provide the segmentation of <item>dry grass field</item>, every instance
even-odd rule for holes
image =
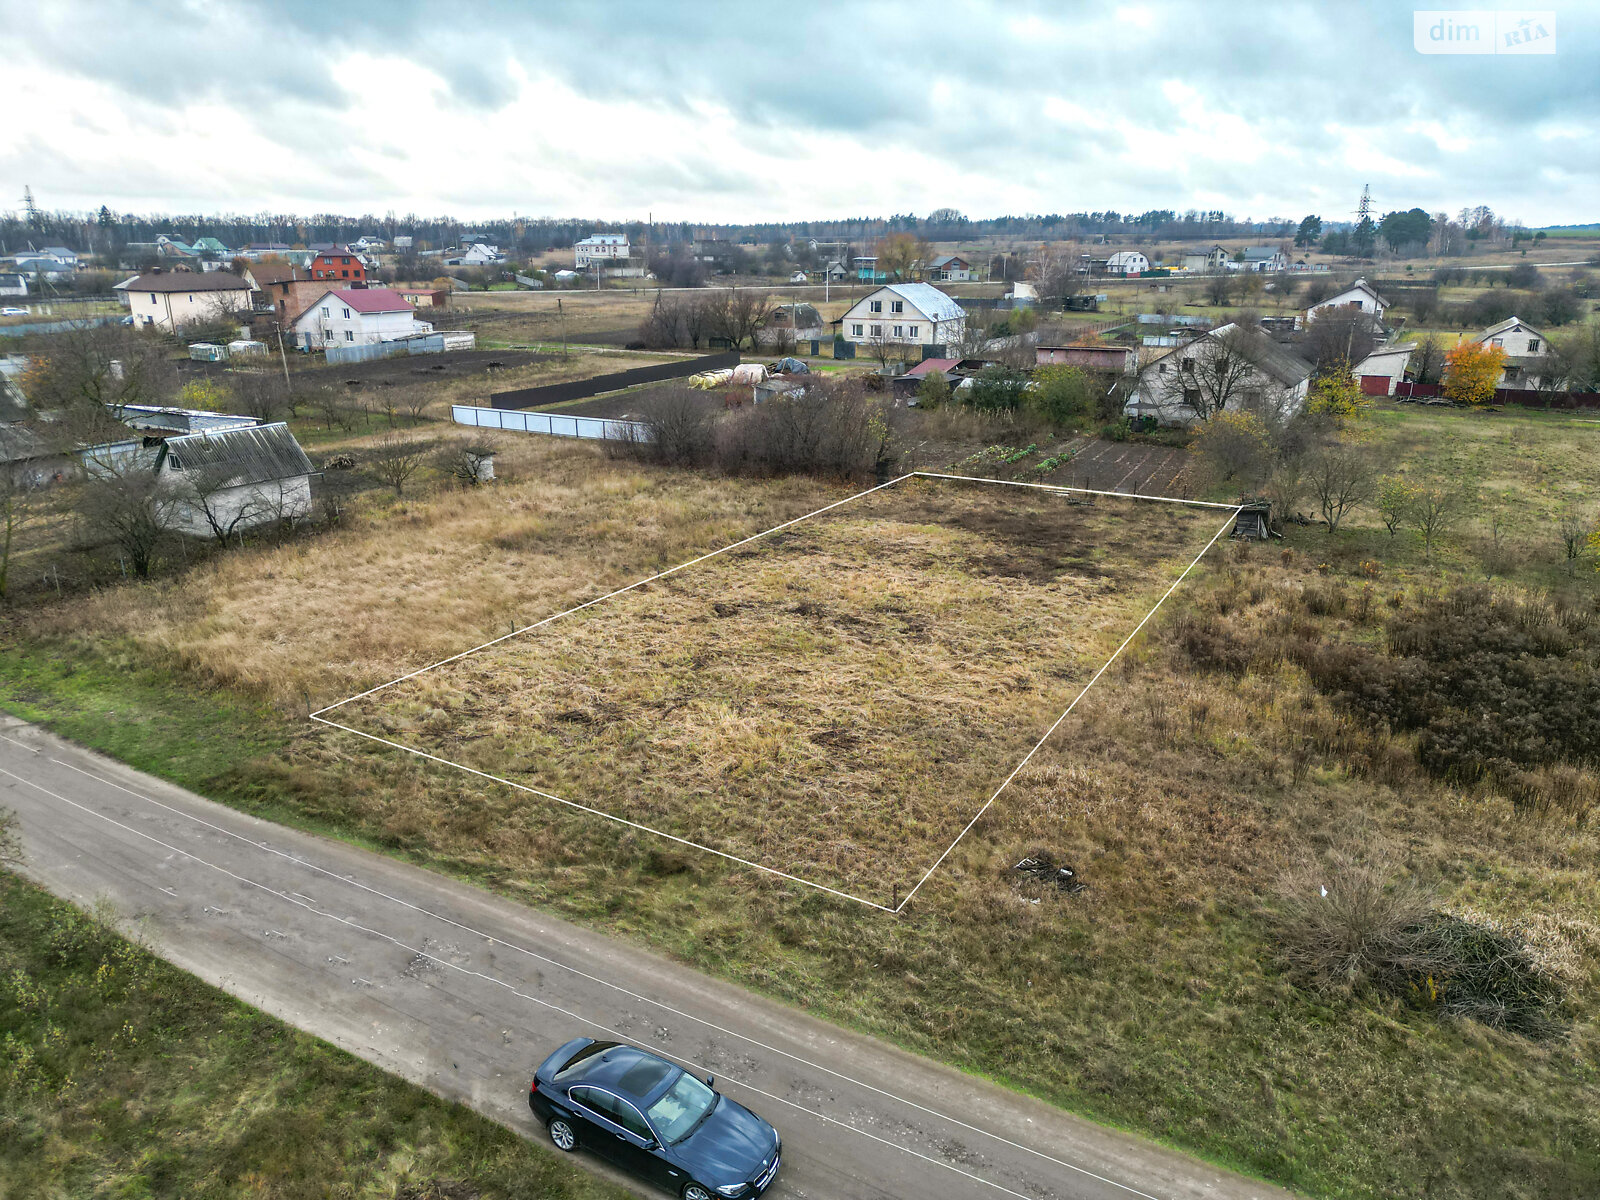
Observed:
[[[1104,498],[1092,503],[1058,493],[986,483],[912,479],[334,710],[327,719],[888,907],[908,892],[1178,575],[1222,528],[1227,510]],[[528,825],[538,826],[550,802],[525,796]]]
[[[814,480],[734,481],[607,459],[590,446],[510,442],[494,488],[372,498],[338,530],[209,558],[182,574],[12,610],[3,621],[0,700],[9,709],[241,808],[374,845],[649,945],[713,972],[1048,1098],[1318,1196],[1371,1200],[1586,1200],[1600,1194],[1600,785],[1592,757],[1455,777],[1426,765],[1430,731],[1371,717],[1334,669],[1390,670],[1389,645],[1434,613],[1441,636],[1465,625],[1462,588],[1488,586],[1539,645],[1566,638],[1590,656],[1564,659],[1570,682],[1537,695],[1530,729],[1553,737],[1598,654],[1600,571],[1565,571],[1551,518],[1600,497],[1600,427],[1571,417],[1381,406],[1359,425],[1374,452],[1416,484],[1482,481],[1477,507],[1428,559],[1410,529],[1391,537],[1368,509],[1339,531],[1290,526],[1282,543],[1218,545],[899,917],[877,913],[660,840],[305,721],[306,712],[849,494]],[[1444,1012],[1421,979],[1408,990],[1309,986],[1284,960],[1284,897],[1315,905],[1319,882],[1339,896],[1351,860],[1451,916],[1520,928],[1564,998],[1557,1030],[1537,1038]],[[759,683],[712,657],[699,669],[645,614],[680,623],[696,653],[810,639],[819,661],[896,674],[938,649],[904,624],[932,601],[862,596],[865,627],[786,610],[849,587],[820,572],[791,594],[780,554],[728,563],[759,607],[718,617],[688,585],[638,596],[628,650],[653,641],[663,653],[631,676],[608,645],[626,706],[611,731],[603,693],[571,692],[558,711],[596,717],[509,731],[582,767],[584,738],[621,736],[667,678],[755,698]],[[1077,622],[1042,629],[1054,599],[1023,609],[1014,598],[1049,589],[993,569],[964,580],[954,566],[934,583],[949,597],[994,597],[1034,621],[1039,647],[998,640],[1008,659],[970,661],[956,711],[925,720],[1030,712],[1054,662],[1076,669]],[[890,513],[912,544],[1034,562],[1040,540]],[[1087,891],[1063,892],[1017,874],[1017,861],[1042,849],[1075,868]],[[791,714],[802,731],[851,726],[853,695],[831,697],[828,718]],[[704,695],[688,695],[679,728],[717,715]],[[1095,598],[1093,575],[1076,571],[1061,595]],[[669,747],[702,784],[723,775]],[[1466,705],[1441,711],[1449,729],[1477,719]],[[721,729],[742,735],[741,714],[729,707]],[[981,629],[982,613],[961,614],[956,629]],[[861,554],[858,538],[816,550]],[[1483,691],[1497,704],[1521,686]]]

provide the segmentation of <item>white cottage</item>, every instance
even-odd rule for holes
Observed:
[[[432,332],[433,325],[415,318],[413,305],[401,293],[385,288],[328,290],[294,321],[293,329],[297,344],[305,349],[326,349],[332,346],[369,344],[403,339]]]
[[[1308,308],[1304,314],[1308,323],[1323,312],[1339,309],[1357,309],[1370,315],[1381,321],[1389,303],[1378,294],[1374,288],[1363,279],[1358,279],[1354,284],[1339,293]]]
[[[284,520],[299,521],[311,515],[310,477],[317,472],[284,422],[266,425],[199,432],[166,439],[155,453],[154,470],[171,503],[164,507],[167,527],[199,537],[223,537]]]
[[[1135,251],[1118,251],[1109,256],[1106,263],[1106,274],[1111,275],[1136,276],[1150,269],[1149,259],[1143,253]]]
[[[961,340],[965,329],[966,313],[949,295],[927,283],[903,283],[883,286],[856,303],[842,318],[841,331],[845,340],[857,344],[873,345],[891,343],[908,347],[929,344],[947,345]]]
[[[1538,330],[1515,315],[1473,336],[1469,341],[1500,349],[1507,355],[1497,386],[1514,389],[1527,389],[1539,386],[1541,376],[1549,373],[1552,365],[1548,339]]]

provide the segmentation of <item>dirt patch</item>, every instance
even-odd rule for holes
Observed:
[[[422,355],[404,355],[365,362],[306,366],[294,373],[297,380],[308,383],[331,383],[344,384],[354,381],[358,386],[381,383],[401,384],[443,378],[457,378],[559,359],[558,355],[506,350],[474,350]]]

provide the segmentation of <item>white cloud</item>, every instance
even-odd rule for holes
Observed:
[[[434,6],[349,7],[240,0],[227,8],[156,0],[119,18],[111,6],[58,3],[0,9],[0,33],[11,55],[8,117],[0,132],[0,196],[15,197],[28,182],[48,207],[169,211],[449,211],[464,219],[511,213],[724,221],[881,215],[953,204],[972,215],[1192,206],[1268,216],[1350,207],[1369,181],[1380,209],[1488,204],[1539,221],[1592,219],[1600,165],[1583,151],[1597,139],[1600,86],[1578,57],[1463,63],[1413,54],[1409,26],[1382,3],[1340,5],[1338,12],[1303,2],[1193,10],[1159,0],[1080,10],[970,0],[920,15],[942,33],[924,40],[892,10],[806,10],[779,37],[759,22],[685,22],[669,10],[641,6],[621,16],[579,4],[479,5],[468,22],[443,20]],[[1563,47],[1584,45],[1585,30],[1563,26]]]

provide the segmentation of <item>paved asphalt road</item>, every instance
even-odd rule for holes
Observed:
[[[717,1076],[719,1088],[772,1121],[785,1137],[785,1166],[769,1196],[825,1198],[1082,1198],[1096,1200],[1283,1197],[1287,1194],[1088,1122],[474,888],[388,858],[243,816],[0,714],[0,805],[18,812],[29,874],[58,895],[83,904],[105,896],[154,950],[181,967],[280,1018],[534,1138],[545,1136],[530,1120],[525,1097],[531,1070],[548,1050],[576,1034],[618,1035]]]

